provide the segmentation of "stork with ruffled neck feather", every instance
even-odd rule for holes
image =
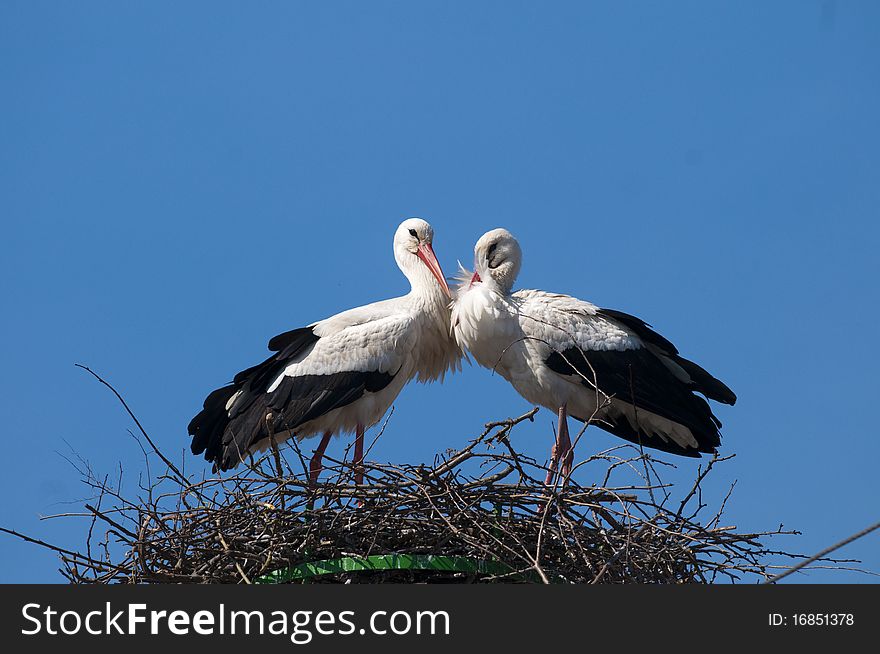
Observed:
[[[452,311],[452,326],[455,339],[483,366],[499,373],[528,401],[558,413],[556,442],[548,465],[547,484],[551,483],[558,467],[564,479],[571,473],[573,451],[567,423],[568,414],[641,446],[696,458],[702,453],[713,453],[720,444],[720,423],[704,397],[732,405],[737,397],[728,387],[697,364],[681,356],[673,344],[640,319],[623,312],[602,308],[570,296],[536,290],[512,290],[521,266],[522,253],[518,241],[504,228],[486,232],[475,244],[475,272],[467,274],[457,291]]]

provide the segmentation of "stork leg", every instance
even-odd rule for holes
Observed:
[[[322,458],[329,442],[331,436],[331,432],[325,432],[310,461],[309,470],[309,482],[311,487],[316,488],[318,477],[322,469]]]
[[[560,473],[565,483],[572,470],[573,454],[573,449],[570,437],[567,419],[566,408],[564,405],[560,410],[560,425],[559,429],[562,436],[562,450],[560,453]]]
[[[356,485],[360,485],[363,483],[364,473],[363,461],[364,457],[363,449],[364,439],[364,426],[358,423],[357,427],[355,441],[354,458],[353,462],[355,474],[355,481]]]
[[[553,478],[558,468],[563,477],[567,476],[571,471],[571,466],[573,453],[567,425],[567,412],[566,405],[562,405],[558,411],[558,421],[556,442],[551,450],[551,456],[545,481],[545,485],[549,486],[553,483]]]

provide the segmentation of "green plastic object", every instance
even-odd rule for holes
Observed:
[[[347,557],[308,562],[271,572],[256,579],[256,583],[273,584],[306,581],[317,576],[356,572],[365,572],[395,570],[418,570],[473,573],[491,575],[508,575],[511,581],[537,582],[534,572],[516,573],[508,566],[500,562],[475,559],[467,557],[428,555],[386,554],[363,557]]]

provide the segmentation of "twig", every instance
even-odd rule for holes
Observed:
[[[818,553],[783,572],[763,582],[764,584],[775,583],[814,562],[822,559],[835,551],[856,540],[861,538],[874,531],[880,528],[880,521],[842,540],[835,544],[824,549]]]

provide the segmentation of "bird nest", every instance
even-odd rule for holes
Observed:
[[[744,533],[721,522],[726,497],[717,511],[704,519],[703,483],[722,457],[701,466],[694,484],[677,497],[659,477],[657,460],[627,444],[599,454],[575,466],[599,464],[605,476],[596,486],[581,486],[574,477],[545,486],[546,465],[516,451],[510,435],[518,424],[532,419],[537,409],[517,418],[491,423],[463,449],[438,455],[431,465],[396,465],[365,462],[365,484],[356,486],[351,461],[328,459],[318,487],[308,485],[308,458],[294,442],[273,450],[230,475],[197,479],[185,474],[157,449],[144,431],[147,468],[135,496],[125,495],[121,483],[98,477],[86,466],[79,466],[85,480],[97,492],[81,514],[90,520],[84,546],[77,552],[24,537],[59,552],[64,575],[73,583],[385,583],[389,582],[460,583],[709,583],[720,579],[757,581],[771,577],[777,555],[794,556],[767,549],[764,540],[783,531]],[[149,476],[149,461],[159,457],[165,470],[155,480]]]

